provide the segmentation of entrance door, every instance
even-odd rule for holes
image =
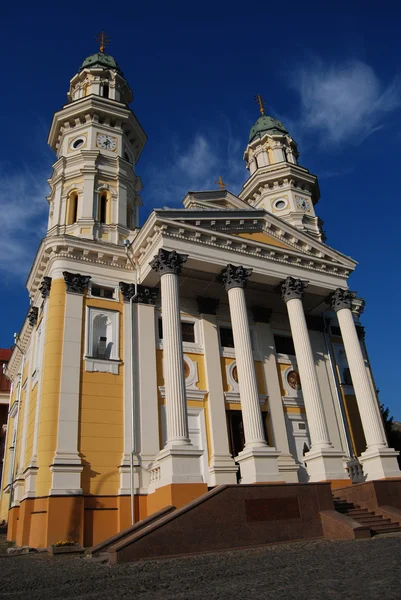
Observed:
[[[242,411],[233,410],[229,410],[227,413],[228,428],[229,432],[230,450],[231,454],[233,458],[237,456],[244,448],[245,444],[244,428],[243,426]]]

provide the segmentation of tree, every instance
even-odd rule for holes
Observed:
[[[388,444],[390,448],[393,448],[401,453],[401,435],[401,431],[395,427],[393,422],[393,418],[390,414],[389,408],[384,406],[384,404],[380,404],[380,409],[387,438]],[[398,462],[401,469],[401,454],[398,457]]]

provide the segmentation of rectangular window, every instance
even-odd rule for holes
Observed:
[[[91,286],[91,296],[109,299],[114,299],[115,297],[115,288],[110,288],[93,284]]]
[[[195,343],[195,323],[191,322],[182,321],[181,323],[182,341],[186,343]],[[162,318],[158,318],[158,332],[159,340],[163,340],[163,331]]]
[[[277,354],[295,355],[295,351],[293,342],[292,338],[288,336],[274,335],[275,345]]]
[[[195,336],[194,323],[188,322],[181,322],[182,338],[183,342],[191,343],[195,343]]]
[[[234,348],[234,342],[232,328],[230,327],[221,327],[219,328],[220,340],[220,344],[222,347],[229,348]]]

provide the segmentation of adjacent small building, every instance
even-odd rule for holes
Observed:
[[[12,353],[11,349],[0,348],[0,479],[2,474],[5,449],[5,441],[7,429],[7,421],[10,397],[11,384],[5,375],[5,371]]]
[[[26,285],[32,303],[6,370],[12,385],[0,514],[9,523],[8,537],[19,544],[42,548],[60,540],[73,540],[89,547],[168,505],[180,507],[220,484],[284,483],[328,481],[342,487],[355,481],[400,477],[396,452],[387,445],[359,318],[365,302],[348,289],[348,278],[357,265],[354,260],[327,244],[316,210],[320,195],[317,177],[300,164],[298,146],[284,124],[262,112],[244,143],[244,160],[250,173],[238,196],[224,189],[188,192],[181,206],[154,210],[143,225],[139,225],[141,181],[135,170],[147,137],[131,107],[133,92],[114,58],[100,51],[86,59],[70,83],[67,103],[53,115],[48,141],[56,156],[50,183],[48,227],[32,266]]]

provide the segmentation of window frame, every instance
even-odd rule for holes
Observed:
[[[118,374],[118,368],[121,363],[120,356],[120,312],[116,310],[105,309],[98,307],[90,306],[86,306],[85,339],[84,357],[86,371],[93,372],[93,371],[104,372],[108,372],[114,374]],[[111,334],[112,348],[109,358],[99,358],[92,355],[94,329],[93,325],[95,318],[100,315],[107,316],[111,321]]]
[[[91,279],[88,284],[87,297],[92,299],[105,301],[112,302],[119,302],[119,288],[118,284],[110,283],[96,279],[94,280]],[[112,289],[114,290],[114,298],[109,298],[98,296],[92,294],[92,288],[93,284],[96,287]]]
[[[194,332],[195,342],[183,342],[183,352],[199,354],[204,354],[202,333],[199,319],[191,315],[181,313],[181,323],[194,323]],[[156,309],[155,314],[155,323],[156,341],[156,345],[158,349],[163,349],[163,339],[160,338],[159,333],[159,319],[163,320],[162,319],[162,311]]]

